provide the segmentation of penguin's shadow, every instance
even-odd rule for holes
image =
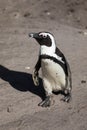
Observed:
[[[28,91],[39,96],[43,101],[45,98],[45,91],[44,91],[41,78],[40,79],[40,85],[39,86],[35,86],[32,79],[32,75],[25,72],[21,72],[10,70],[7,68],[1,65],[0,66],[0,78],[4,80],[5,81],[6,81],[14,88],[20,91],[24,92]]]

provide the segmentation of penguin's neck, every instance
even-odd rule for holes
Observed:
[[[59,61],[61,61],[64,65],[64,60],[63,62],[62,57],[58,56],[56,53],[56,46],[52,46],[54,47],[50,46],[52,47],[42,46],[40,48],[40,56],[44,56],[49,57],[49,56],[58,60]]]
[[[53,56],[51,55],[55,54],[56,47],[54,43],[53,45],[49,47],[44,45],[40,46],[40,55],[48,55]]]

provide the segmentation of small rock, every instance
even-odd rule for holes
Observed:
[[[81,83],[86,83],[86,81],[85,80],[81,80]]]
[[[10,113],[12,112],[12,108],[10,104],[7,108],[7,112]]]
[[[49,16],[50,15],[52,14],[47,10],[44,10],[44,13]]]
[[[48,12],[45,14],[49,15],[52,13]]]
[[[74,13],[75,11],[75,9],[71,8],[70,7],[69,12]]]
[[[11,14],[13,15],[13,17],[17,19],[20,17],[20,13],[19,12],[15,12]]]
[[[87,36],[87,31],[78,31],[79,34],[83,34],[83,35]]]
[[[24,17],[26,17],[30,16],[30,13],[28,12],[24,14]]]
[[[84,35],[87,35],[87,31],[86,32],[85,30]]]
[[[28,66],[26,67],[24,68],[28,70],[31,68]]]

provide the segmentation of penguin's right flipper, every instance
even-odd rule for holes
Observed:
[[[41,57],[39,56],[37,63],[36,63],[34,71],[32,75],[33,81],[35,85],[35,86],[39,86],[39,73],[38,72],[41,66]]]
[[[32,75],[33,81],[35,86],[39,86],[39,76],[38,71],[34,70],[33,74]]]

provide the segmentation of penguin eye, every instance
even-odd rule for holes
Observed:
[[[48,36],[44,35],[43,34],[43,38],[46,38]]]
[[[43,38],[47,38],[47,36],[43,34],[38,35]]]
[[[42,38],[47,38],[47,36],[45,35],[41,35]]]

